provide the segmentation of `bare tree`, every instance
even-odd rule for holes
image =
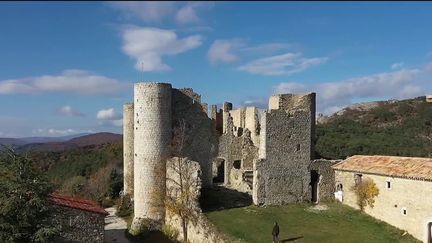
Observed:
[[[188,243],[188,236],[187,231],[189,223],[197,224],[199,210],[198,201],[200,184],[199,173],[199,164],[191,160],[185,156],[185,151],[190,138],[187,133],[187,125],[185,121],[181,120],[174,130],[171,148],[172,154],[172,158],[167,163],[167,190],[165,200],[165,205],[168,212],[179,217],[183,233],[183,241]]]

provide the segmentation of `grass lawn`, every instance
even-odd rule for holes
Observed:
[[[360,212],[338,203],[328,203],[328,210],[311,210],[311,205],[307,204],[296,204],[281,206],[270,206],[265,208],[253,206],[208,212],[206,214],[210,221],[214,223],[220,230],[228,234],[248,242],[264,243],[272,241],[271,234],[274,222],[277,221],[280,227],[280,232],[279,239],[288,242],[341,242],[345,243],[350,242],[364,242],[368,243],[373,242],[420,242],[409,235],[402,236],[403,232],[400,230]]]

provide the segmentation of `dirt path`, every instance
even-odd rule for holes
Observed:
[[[126,221],[116,215],[116,208],[112,207],[104,209],[110,214],[105,218],[105,242],[110,243],[127,243],[131,242],[125,237],[125,230],[127,229],[127,225]]]

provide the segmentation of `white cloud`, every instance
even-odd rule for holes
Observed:
[[[167,20],[172,20],[179,24],[192,24],[200,22],[201,20],[197,13],[201,10],[212,8],[215,4],[211,2],[185,2],[187,3],[168,1],[164,2],[142,1],[137,2],[129,1],[125,1],[121,2],[112,2],[108,4],[114,8],[120,11],[124,17],[129,18],[135,17],[147,23],[161,23]]]
[[[116,120],[121,118],[122,117],[121,114],[118,114],[116,113],[114,108],[109,108],[107,109],[103,109],[98,111],[96,115],[97,118],[103,120]]]
[[[191,5],[189,4],[179,9],[176,15],[176,21],[181,24],[185,24],[199,22],[199,18],[196,13],[195,8]]]
[[[343,107],[353,103],[356,99],[375,98],[411,98],[417,96],[424,95],[425,88],[415,81],[421,71],[418,69],[403,69],[397,71],[380,73],[371,75],[334,82],[311,84],[307,85],[294,82],[281,83],[274,87],[274,93],[292,93],[317,92],[317,110],[325,114],[329,114]]]
[[[55,128],[40,128],[36,129],[33,129],[32,131],[32,135],[35,136],[45,136],[54,137],[61,136],[65,136],[82,133],[94,133],[94,131],[90,129],[88,130],[78,130],[70,128],[59,129]]]
[[[176,55],[198,47],[202,44],[202,39],[200,35],[193,35],[180,39],[174,31],[155,28],[149,28],[129,27],[124,30],[123,35],[123,48],[124,53],[137,60],[136,61],[135,69],[146,72],[153,71],[164,71],[172,69],[162,61],[162,56],[172,55]]]
[[[238,56],[234,53],[237,50],[234,50],[242,46],[243,46],[243,42],[239,39],[231,39],[229,40],[215,40],[212,44],[207,54],[207,56],[209,60],[212,64],[221,63],[226,63],[233,62],[237,60],[238,60]]]
[[[54,129],[50,128],[52,129],[48,129],[48,134],[53,135],[68,135],[76,133],[76,131],[72,129],[62,129],[64,130],[58,129]]]
[[[268,57],[257,59],[238,67],[238,70],[248,72],[253,74],[270,75],[291,75],[291,74],[303,71],[313,66],[325,63],[328,59],[327,57],[307,58],[303,57],[302,53],[285,53],[285,54]]]
[[[64,129],[45,128],[44,128],[33,129],[32,134],[35,136],[64,136],[78,133],[76,130],[68,128]]]
[[[292,46],[291,44],[285,43],[267,43],[263,44],[260,44],[255,46],[251,46],[243,48],[242,51],[253,52],[271,52],[280,50],[285,49],[291,48]]]
[[[394,70],[402,68],[404,65],[404,63],[402,62],[398,62],[400,63],[395,63],[391,65],[391,69]]]
[[[86,95],[105,94],[113,94],[127,87],[128,85],[117,80],[82,70],[66,70],[59,75],[47,75],[27,78],[4,80],[0,81],[0,94],[14,94],[18,93],[25,94],[37,93],[54,92],[60,92]]]
[[[175,2],[171,2],[167,1],[166,2],[146,1],[122,1],[120,2],[110,2],[109,4],[113,7],[121,11],[124,15],[124,16],[128,18],[133,17],[137,17],[142,20],[146,22],[154,23],[156,22],[160,22],[169,17],[172,16],[176,9]]]
[[[99,125],[104,126],[113,126],[120,127],[124,124],[123,123],[122,115],[117,113],[116,112],[114,108],[109,108],[107,109],[103,109],[98,111],[96,115],[97,119],[101,120],[99,123]]]
[[[61,107],[56,110],[57,114],[61,115],[70,116],[76,116],[80,117],[85,115],[79,111],[78,111],[74,109],[70,106],[68,105],[66,105]]]

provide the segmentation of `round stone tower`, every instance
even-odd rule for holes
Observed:
[[[134,103],[126,103],[123,107],[123,159],[124,181],[124,194],[133,197],[134,181],[134,169],[133,165],[134,161]]]
[[[163,202],[166,191],[166,160],[170,155],[170,147],[172,135],[171,100],[172,89],[171,84],[163,83],[136,83],[134,86],[134,175],[134,219],[132,225],[131,232],[139,232],[145,227],[158,227],[163,223],[165,216],[165,208]]]

